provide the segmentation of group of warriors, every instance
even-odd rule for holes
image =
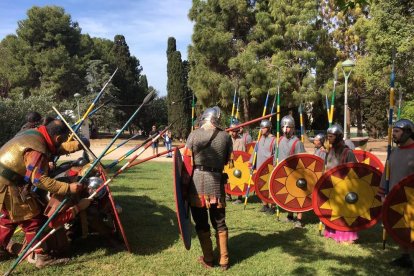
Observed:
[[[273,123],[267,118],[260,122],[259,138],[252,147],[250,138],[233,121],[228,134],[220,124],[220,109],[215,107],[206,109],[199,119],[199,127],[192,132],[187,140],[182,159],[184,166],[180,173],[181,181],[182,197],[176,197],[178,218],[185,246],[189,250],[188,229],[192,224],[182,218],[185,211],[178,203],[182,200],[189,205],[203,254],[198,260],[205,268],[212,268],[216,262],[224,271],[229,268],[228,229],[225,220],[226,199],[232,201],[230,195],[238,196],[232,203],[241,203],[244,195],[245,207],[251,187],[262,201],[260,212],[279,215],[279,206],[287,211],[286,222],[292,222],[295,228],[304,228],[304,212],[313,210],[325,225],[324,237],[333,239],[339,243],[354,243],[358,238],[358,231],[374,226],[381,218],[382,203],[387,195],[387,190],[394,192],[396,186],[407,178],[414,184],[414,123],[404,118],[392,124],[392,139],[396,146],[390,153],[387,172],[383,173],[384,167],[378,157],[375,165],[357,159],[357,151],[351,141],[344,140],[344,129],[338,124],[331,125],[325,132],[317,134],[313,140],[314,150],[312,154],[306,153],[303,142],[295,134],[295,121],[289,114],[281,119],[280,124],[282,135],[274,136],[271,132]],[[400,219],[394,218],[389,229],[390,234],[398,243],[402,251],[402,256],[392,261],[392,265],[409,267],[413,265],[409,254],[413,246],[408,230],[408,241],[399,242],[396,223]],[[219,254],[218,261],[214,259],[209,219],[214,230]],[[410,228],[413,216],[401,211],[406,228]],[[389,210],[394,208],[387,208],[389,218],[394,216]],[[403,236],[407,239],[407,229],[403,229]],[[181,155],[174,161],[179,164]],[[403,208],[410,208],[408,203]]]
[[[110,245],[118,249],[122,248],[118,236],[118,226],[114,220],[115,212],[119,213],[121,209],[118,204],[115,209],[110,201],[111,196],[109,190],[102,189],[98,192],[94,193],[105,181],[105,172],[99,167],[91,168],[89,157],[85,154],[77,160],[64,162],[58,165],[56,162],[59,156],[85,149],[81,145],[89,146],[89,140],[82,138],[82,142],[68,139],[70,134],[69,128],[62,120],[49,117],[43,119],[38,112],[30,112],[27,116],[27,121],[16,135],[0,148],[0,206],[1,210],[0,221],[0,258],[5,259],[19,255],[28,244],[32,242],[39,230],[57,210],[64,199],[68,199],[59,213],[50,220],[48,227],[53,230],[39,246],[24,256],[28,262],[39,268],[49,265],[67,263],[72,241],[87,238],[90,234],[99,235]],[[24,231],[24,242],[19,242],[12,238],[16,232]],[[88,177],[80,183],[79,180],[88,173]]]
[[[214,230],[219,257],[217,263],[224,271],[230,267],[228,246],[229,230],[226,223],[226,194],[237,190],[235,202],[240,203],[243,198],[246,205],[251,185],[262,202],[261,213],[278,214],[279,206],[287,211],[286,222],[294,222],[294,227],[304,228],[304,211],[313,210],[325,225],[324,236],[340,242],[353,242],[358,238],[357,231],[370,227],[378,221],[381,209],[381,202],[386,196],[385,205],[396,211],[389,217],[383,217],[385,227],[391,221],[391,227],[387,229],[392,238],[398,242],[402,251],[402,256],[392,261],[393,266],[413,267],[410,255],[413,243],[404,240],[412,222],[409,203],[399,208],[403,201],[389,202],[396,194],[409,193],[414,183],[414,125],[410,120],[402,119],[393,124],[392,138],[396,146],[390,154],[386,174],[367,164],[354,165],[357,161],[355,152],[344,140],[344,131],[340,125],[333,125],[327,129],[327,135],[317,134],[314,139],[315,151],[307,155],[303,142],[295,134],[295,121],[290,115],[283,117],[280,123],[282,137],[272,135],[272,122],[267,119],[261,120],[259,138],[255,143],[253,153],[248,153],[252,138],[235,123],[227,132],[220,124],[221,111],[217,106],[204,111],[195,130],[188,136],[182,158],[177,147],[174,151],[174,170],[177,176],[177,163],[184,169],[178,171],[180,179],[175,185],[178,220],[186,248],[190,247],[191,236],[185,228],[189,218],[181,216],[187,209],[182,207],[180,199],[189,206],[203,254],[198,260],[205,268],[213,267],[216,262],[214,258],[211,225]],[[24,257],[39,268],[48,265],[67,262],[68,258],[62,258],[69,250],[71,241],[96,232],[115,246],[119,246],[117,235],[120,227],[113,218],[120,211],[113,204],[109,189],[96,192],[106,178],[104,169],[91,167],[87,156],[72,162],[67,162],[56,166],[57,156],[85,149],[86,140],[69,140],[70,129],[61,120],[52,118],[41,119],[40,115],[31,113],[21,131],[0,148],[0,257],[5,258],[19,254],[26,244],[31,243],[46,221],[55,234]],[[362,185],[356,174],[368,184],[369,189],[344,193],[344,189],[337,191],[343,198],[339,198],[354,209],[363,208],[366,201],[373,202],[353,219],[337,210],[338,198],[331,198],[328,192],[348,181]],[[24,232],[24,243],[19,243],[11,240],[18,227]],[[248,182],[231,186],[233,181],[243,179],[247,171],[239,165],[247,166]],[[264,184],[259,183],[267,169],[267,178]],[[62,202],[66,202],[62,212],[56,212]],[[401,228],[404,233],[400,235],[394,228]],[[375,192],[372,198],[365,200],[364,196],[368,196]],[[410,200],[410,194],[404,194],[406,201]],[[353,226],[361,222],[365,225]],[[82,181],[85,175],[90,176]],[[347,209],[346,205],[339,208]]]

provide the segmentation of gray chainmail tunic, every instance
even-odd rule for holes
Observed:
[[[314,155],[315,155],[323,159],[324,161],[326,157],[327,152],[326,154],[326,149],[323,147],[319,147],[321,148],[315,148]]]
[[[389,191],[400,181],[404,178],[414,173],[414,144],[410,147],[406,147],[394,148],[391,153],[389,163],[390,172],[389,187]],[[384,171],[381,181],[380,186],[385,189],[385,173]]]
[[[270,134],[266,136],[262,135],[256,146],[257,146],[256,160],[255,169],[259,169],[262,164],[270,157],[274,155],[274,145],[276,138],[271,134]],[[252,154],[249,161],[250,164],[253,164],[253,160],[254,154]]]
[[[222,181],[222,171],[230,159],[232,151],[232,142],[229,134],[224,131],[217,129],[208,129],[200,128],[193,131],[188,138],[186,147],[192,150],[194,169],[193,180],[190,186],[190,205],[197,207],[204,207],[204,204],[208,205],[216,203],[225,205],[225,197],[224,184]],[[218,172],[204,171],[198,170],[196,166],[202,166],[218,170]]]
[[[292,136],[289,140],[287,137],[283,136],[280,139],[278,152],[278,156],[274,158],[278,158],[279,163],[290,156],[294,154],[306,152],[305,151],[304,145],[297,136]],[[293,149],[293,147],[295,143],[295,147]]]
[[[332,168],[345,163],[357,163],[357,160],[352,150],[347,147],[344,142],[342,142],[336,147],[331,147],[328,152],[326,156],[325,165],[325,171],[326,171]]]

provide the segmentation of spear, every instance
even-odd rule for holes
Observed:
[[[252,164],[250,171],[246,193],[244,204],[244,209],[246,209],[251,184],[252,180],[253,173],[255,169],[257,154],[258,148],[258,144],[260,140],[261,136],[261,132],[260,129],[258,134],[257,141],[257,142],[255,146],[253,155]],[[268,102],[269,96],[269,92],[271,91],[268,91],[265,102],[263,110],[262,116],[265,116]]]
[[[275,96],[270,113],[272,114],[274,111],[275,106],[277,103],[277,121],[278,121],[280,117],[280,71],[279,73],[278,80],[278,84],[277,93]],[[278,222],[280,219],[280,210],[278,205],[276,203],[276,215]],[[279,141],[279,123],[277,122],[277,136],[276,141]],[[278,151],[278,142],[276,142],[276,147]],[[272,117],[270,117],[269,120],[270,122],[272,119]]]
[[[395,82],[394,60],[395,58],[395,49],[393,49],[392,56],[392,68],[390,78],[390,86],[389,103],[389,107],[388,130],[388,137],[387,152],[387,156],[385,164],[385,195],[387,195],[389,191],[390,177],[390,168],[389,164],[392,147],[392,135],[393,117],[395,102],[395,98],[394,100],[395,94],[394,88]],[[386,231],[384,227],[383,232],[383,249],[385,249],[386,239]]]
[[[401,109],[402,95],[402,91],[399,91],[399,95],[398,106],[397,116],[397,120],[400,120],[401,116]]]
[[[115,204],[109,186],[107,186],[108,196],[109,200],[110,200],[113,211],[117,224],[119,228],[125,244],[127,248],[128,252],[131,252],[130,248],[129,243],[125,234],[124,228],[118,215]],[[71,129],[69,125],[63,117],[55,107],[53,107],[54,111],[60,116],[62,120],[68,128],[73,134],[77,141],[79,141],[84,149],[88,152],[88,154],[92,156],[95,161],[97,158],[95,154],[87,147],[73,129]],[[106,180],[106,176],[101,163],[99,163],[99,170],[104,181]]]
[[[304,131],[303,116],[303,111],[302,104],[300,104],[299,107],[300,122],[301,136],[301,142],[304,143]]]
[[[109,150],[108,151],[105,155],[105,156],[111,153],[128,142],[133,139],[139,136],[140,134],[138,133],[134,135],[123,142],[119,144],[115,147]]]
[[[232,108],[231,115],[230,124],[232,124],[233,123],[235,118],[234,119],[235,107],[236,103],[237,89],[235,89],[234,94]]]
[[[150,92],[145,98],[143,102],[129,119],[122,128],[120,132],[116,135],[108,146],[104,150],[101,154],[92,164],[84,175],[79,182],[81,183],[88,175],[92,170],[100,161],[104,155],[107,151],[112,145],[125,128],[129,125],[136,116],[141,109],[143,105],[147,104],[148,102],[152,100],[155,93],[155,91]],[[47,220],[39,230],[35,236],[32,240],[21,253],[12,265],[10,269],[6,273],[6,275],[10,274],[15,268],[17,266],[21,259],[27,252],[33,244],[40,236],[46,228],[48,224],[52,221],[61,210],[68,200],[68,198],[65,198]]]
[[[257,122],[265,119],[270,118],[275,115],[276,115],[276,113],[273,113],[260,117],[257,118],[240,124],[236,126],[227,128],[224,130],[227,132],[232,131],[241,127],[243,127]]]
[[[164,151],[146,158],[139,160],[137,160],[131,163],[128,167],[129,168],[145,162],[153,159],[166,154],[175,150],[175,148],[180,149],[185,147],[185,144],[178,146],[173,148],[169,150]]]
[[[329,102],[327,94],[325,94],[325,102],[327,114],[328,123],[330,120],[330,109]]]
[[[168,130],[178,119],[177,119],[164,129],[161,133],[157,134],[154,138],[145,145],[143,149],[142,149],[138,152],[126,163],[119,169],[116,171],[112,178],[114,178],[120,174],[126,169],[130,166],[130,164],[134,162],[134,160],[138,158],[147,148],[151,146],[151,144],[158,140],[160,136]]]
[[[118,68],[116,68],[116,69],[112,75],[110,76],[109,80],[105,83],[103,87],[89,107],[83,116],[80,121],[76,126],[74,130],[77,132],[86,118],[87,118],[89,114],[92,110],[103,94],[104,91],[106,87],[112,79],[116,72],[117,72]],[[71,141],[73,138],[73,134],[69,136],[68,141]]]
[[[235,119],[238,120],[240,119],[240,115],[239,111],[241,110],[239,110],[240,104],[240,97],[238,97],[237,100],[237,105]]]
[[[334,106],[336,89],[337,79],[337,68],[335,68],[334,73],[334,82],[332,95],[330,109],[329,107],[330,115],[328,119],[329,121],[329,127],[332,126],[334,111]]]
[[[103,107],[114,100],[116,98],[114,97],[113,97],[109,99],[103,103],[99,106],[89,113],[87,117],[89,118],[90,117],[98,111]],[[72,128],[76,127],[81,121],[81,119],[79,119],[76,123],[72,125]]]
[[[173,122],[162,131],[161,133],[155,134],[148,138],[142,143],[141,144],[136,146],[130,150],[125,154],[107,166],[105,168],[109,169],[114,167],[116,165],[123,160],[128,157],[143,146],[145,146],[144,151],[155,141],[168,130],[178,119],[177,119]],[[154,138],[157,137],[159,137],[158,138]],[[146,146],[149,145],[148,147]]]
[[[280,70],[279,72],[278,80],[277,93],[277,97],[276,95],[277,101],[277,110],[276,131],[275,156],[276,160],[275,165],[277,165],[279,160],[278,161],[279,155],[279,149],[280,129]],[[280,206],[276,205],[276,212],[277,220],[281,219],[280,218],[280,212],[279,207]]]

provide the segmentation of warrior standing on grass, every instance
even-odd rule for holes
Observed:
[[[278,146],[278,154],[277,158],[279,163],[290,156],[299,153],[305,152],[304,144],[300,140],[295,134],[295,125],[294,118],[289,115],[285,115],[281,120],[281,125],[283,136],[281,136]],[[297,213],[297,220],[294,219],[293,213],[289,212],[286,219],[287,222],[294,222],[295,228],[303,228],[304,224],[303,225],[302,219],[303,213]]]
[[[357,161],[355,156],[351,149],[346,145],[343,139],[344,135],[342,127],[337,124],[335,124],[328,128],[327,132],[327,136],[329,143],[331,146],[325,160],[325,171],[342,164],[347,163],[354,162],[356,163]],[[343,243],[354,243],[354,241],[358,239],[358,232],[349,231],[345,232],[345,231],[334,230],[327,226],[325,226],[324,237],[331,238],[338,242]]]
[[[193,131],[189,136],[187,140],[186,148],[192,152],[194,170],[193,175],[193,180],[190,185],[189,192],[189,200],[191,207],[191,211],[202,250],[203,254],[198,261],[208,268],[213,267],[213,252],[210,228],[208,221],[209,216],[211,223],[216,232],[216,240],[220,255],[219,265],[225,270],[229,267],[229,262],[227,245],[228,241],[228,230],[225,220],[225,194],[224,185],[227,181],[222,174],[225,165],[230,161],[232,150],[232,144],[230,136],[219,127],[220,109],[216,107],[206,109],[201,118],[200,123],[200,128]]]
[[[257,150],[256,153],[256,164],[253,164],[254,154],[252,154],[249,163],[249,167],[254,166],[258,170],[266,160],[274,155],[274,151],[275,137],[271,132],[271,122],[265,119],[261,121],[260,126],[260,130],[261,134],[260,139],[255,146]],[[262,200],[262,208],[258,211],[271,215],[275,214],[275,204],[270,205],[266,202]]]
[[[414,173],[414,125],[412,121],[405,119],[401,119],[394,123],[392,135],[393,141],[399,146],[392,150],[389,161],[389,169],[390,173],[389,182],[389,191],[404,178]],[[407,248],[400,247],[402,254],[400,257],[391,261],[390,265],[407,268],[411,268],[413,265],[410,255],[410,250]],[[381,195],[383,198],[386,184],[385,173],[382,176],[380,187],[381,187]],[[410,275],[414,275],[414,271],[411,271]]]
[[[314,143],[315,148],[314,155],[315,155],[325,160],[327,151],[324,145],[325,141],[325,135],[321,133],[318,133],[314,138],[313,145]]]

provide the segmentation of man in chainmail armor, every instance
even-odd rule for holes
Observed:
[[[232,142],[230,136],[219,127],[220,111],[219,107],[213,107],[205,110],[200,120],[200,127],[192,132],[187,139],[186,150],[191,152],[193,163],[193,178],[189,190],[189,200],[191,207],[191,211],[202,250],[203,254],[198,261],[203,265],[208,268],[213,266],[213,252],[210,228],[208,221],[209,216],[211,223],[216,232],[216,238],[218,250],[220,254],[219,265],[225,270],[229,267],[229,262],[227,245],[228,239],[228,230],[225,220],[225,192],[224,185],[227,181],[223,174],[224,166],[231,160],[232,146]]]

